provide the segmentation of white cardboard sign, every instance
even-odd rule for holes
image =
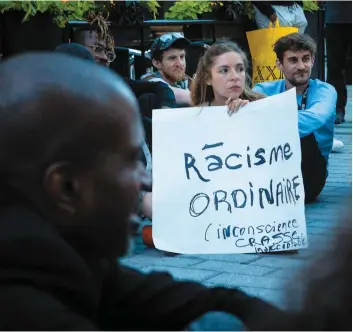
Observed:
[[[256,253],[289,250],[307,247],[307,240],[304,201],[304,190],[301,172],[301,150],[298,129],[298,114],[295,88],[281,94],[250,103],[231,116],[227,114],[226,107],[201,107],[153,110],[153,240],[156,248],[170,252],[187,254],[214,253]]]

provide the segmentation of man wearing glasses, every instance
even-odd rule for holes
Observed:
[[[107,34],[101,39],[97,31],[93,30],[81,30],[79,34],[78,33],[78,38],[77,43],[78,43],[84,46],[90,51],[94,58],[97,63],[109,67],[110,63],[114,61],[116,56],[114,49],[114,42],[111,36]]]
[[[186,76],[185,72],[186,66],[186,49],[191,43],[179,33],[169,33],[156,38],[151,47],[151,56],[153,65],[157,70],[156,72],[147,74],[141,77],[141,79],[153,82],[162,82],[168,85],[169,87],[174,93],[177,104],[186,104],[191,105],[191,99],[189,90],[189,86],[191,82],[190,78]]]

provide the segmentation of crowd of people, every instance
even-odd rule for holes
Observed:
[[[333,272],[315,280],[317,288],[308,293],[302,306],[296,311],[280,309],[258,298],[250,296],[239,289],[209,288],[194,282],[178,282],[166,273],[153,273],[146,275],[120,265],[117,259],[127,253],[131,233],[138,224],[138,214],[152,218],[152,195],[150,142],[146,142],[142,119],[151,118],[152,109],[167,107],[194,106],[224,106],[230,116],[248,103],[295,88],[298,102],[298,128],[301,139],[303,179],[307,203],[314,202],[325,185],[329,155],[332,149],[337,96],[335,89],[329,84],[310,77],[315,58],[316,44],[309,35],[296,33],[280,38],[274,46],[278,66],[284,74],[284,80],[259,84],[251,89],[247,56],[236,43],[224,40],[211,45],[201,58],[194,79],[185,76],[188,39],[178,34],[167,34],[159,37],[153,44],[151,50],[156,73],[147,75],[141,80],[123,79],[108,68],[115,57],[112,37],[100,24],[77,34],[78,38],[73,43],[61,45],[53,52],[23,54],[3,61],[0,66],[0,152],[2,157],[0,161],[0,326],[4,330],[186,330],[194,320],[209,312],[221,311],[232,315],[241,322],[240,328],[254,330],[305,330],[351,328],[351,305],[342,294],[351,289],[351,271],[346,270],[351,261],[349,235],[333,244],[348,254],[332,260]],[[331,302],[333,292],[338,292],[339,296]],[[328,277],[331,287],[327,287]]]
[[[190,99],[189,106],[216,106],[227,105],[230,114],[250,102],[280,93],[291,88],[296,88],[298,107],[298,127],[301,139],[302,157],[302,169],[305,192],[306,202],[311,203],[315,201],[324,187],[328,173],[328,159],[333,146],[337,96],[335,88],[329,84],[316,79],[311,79],[311,71],[315,61],[316,43],[308,34],[294,33],[281,38],[275,43],[274,50],[278,58],[277,65],[284,74],[285,79],[258,84],[251,89],[250,80],[247,74],[248,66],[247,56],[235,43],[228,41],[217,42],[210,47],[201,58],[195,77],[192,81],[189,90],[187,84],[182,84],[185,72],[185,49],[181,42],[185,45],[188,41],[178,35],[169,35],[168,46],[165,62],[169,63],[173,59],[174,65],[160,65],[157,74],[146,76],[164,83],[174,91],[182,89],[187,93]],[[143,202],[144,214],[151,218],[151,202]],[[151,194],[146,197],[151,201]],[[177,105],[180,100],[176,99]]]

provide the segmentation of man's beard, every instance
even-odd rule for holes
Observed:
[[[173,82],[177,82],[185,79],[185,71],[174,71],[169,73],[167,72],[163,72],[163,74],[168,81]]]
[[[291,85],[296,87],[305,85],[309,82],[311,73],[306,71],[307,72],[301,72],[294,74],[291,78],[287,78]],[[294,76],[300,74],[307,74],[307,79],[300,81],[298,81]]]

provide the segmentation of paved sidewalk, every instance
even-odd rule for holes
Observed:
[[[145,248],[141,240],[141,236],[136,237],[136,249],[134,254],[126,258],[122,259],[122,263],[145,272],[149,272],[153,270],[168,271],[177,279],[195,280],[209,286],[215,286],[238,287],[249,293],[260,297],[280,306],[285,306],[284,291],[287,287],[288,281],[293,279],[295,272],[306,265],[311,257],[320,251],[328,242],[334,230],[345,231],[339,223],[339,218],[344,210],[341,205],[346,203],[345,198],[351,193],[352,179],[352,90],[349,86],[349,102],[347,109],[346,123],[336,126],[336,137],[344,142],[345,146],[340,152],[331,154],[329,170],[330,174],[325,188],[318,202],[306,207],[306,214],[309,248],[294,254],[285,253],[277,255],[237,254],[223,255],[181,255],[170,257],[154,249]]]

